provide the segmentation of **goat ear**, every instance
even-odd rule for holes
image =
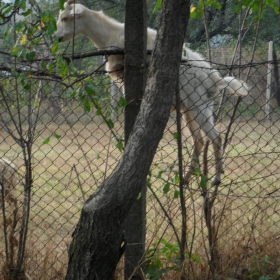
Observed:
[[[70,15],[78,15],[76,16],[82,15],[84,11],[83,7],[79,5],[80,6],[76,5],[72,5],[71,12],[70,10]]]
[[[65,1],[64,5],[64,9],[70,9],[71,11],[72,4],[75,4],[75,0],[67,0],[69,1]]]
[[[71,9],[71,6],[69,2],[67,0],[64,4],[64,9],[67,10],[67,9]]]

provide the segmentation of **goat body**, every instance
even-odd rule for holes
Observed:
[[[247,95],[247,88],[246,84],[232,77],[222,78],[217,70],[213,69],[205,60],[202,56],[188,48],[184,48],[182,59],[187,62],[181,65],[179,81],[180,87],[181,110],[194,141],[194,148],[191,163],[189,168],[185,175],[185,181],[187,182],[194,170],[198,165],[198,158],[204,146],[202,130],[212,142],[215,156],[215,166],[216,170],[213,184],[219,184],[221,180],[221,174],[223,171],[223,155],[222,142],[220,134],[215,127],[213,117],[213,96],[218,90],[227,89],[233,94],[241,96]],[[60,42],[71,40],[76,36],[82,34],[89,38],[98,49],[105,50],[118,48],[124,50],[124,24],[117,21],[107,16],[102,12],[93,11],[80,4],[73,4],[73,1],[69,0],[64,4],[64,10],[60,11],[57,23],[57,30],[54,36],[58,38]],[[124,67],[123,55],[110,55],[106,64],[106,70],[110,75],[112,81],[120,87],[122,87]],[[147,49],[152,51],[157,33],[154,29],[147,28]]]

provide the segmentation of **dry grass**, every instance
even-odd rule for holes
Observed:
[[[25,270],[32,279],[63,279],[67,265],[67,249],[71,240],[71,234],[77,222],[85,199],[95,190],[114,168],[121,154],[116,147],[116,141],[107,126],[98,119],[95,119],[85,126],[80,121],[76,122],[40,124],[37,128],[38,136],[33,147],[33,168],[34,182],[32,192],[31,211],[28,241],[26,251]],[[245,274],[257,272],[267,274],[275,273],[280,265],[279,224],[279,216],[280,206],[277,202],[279,194],[277,183],[280,178],[280,147],[276,136],[279,132],[279,123],[260,123],[254,121],[236,123],[233,128],[234,133],[226,150],[225,173],[213,210],[213,221],[217,229],[219,256],[219,275],[235,277],[241,279],[247,279]],[[151,183],[154,190],[179,232],[181,225],[179,200],[173,197],[176,186],[177,159],[176,144],[172,133],[177,130],[171,119],[153,164]],[[200,262],[190,259],[186,261],[184,270],[191,275],[190,279],[206,279],[209,272],[209,255],[207,239],[207,233],[202,210],[203,202],[198,183],[200,178],[194,178],[193,182],[186,190],[187,222],[187,251],[196,255]],[[147,246],[152,247],[162,236],[171,243],[176,243],[174,232],[155,198],[150,194],[148,199],[147,218]],[[25,172],[20,150],[11,137],[1,130],[1,156],[9,157],[18,167],[21,174]],[[187,166],[192,146],[188,139],[184,144],[184,159]],[[178,279],[182,269],[178,268],[166,274],[164,279]],[[209,152],[209,173],[213,175],[213,163],[212,148]],[[118,136],[122,137],[122,127],[117,122],[114,129]],[[48,144],[43,145],[44,140],[51,136],[54,132],[61,136],[59,140],[52,136]],[[170,190],[165,195],[162,190],[166,182],[170,182]],[[163,260],[163,266],[168,267],[175,264],[169,260]],[[218,127],[224,133],[228,125],[226,121]],[[269,262],[264,259],[266,255],[271,258]],[[18,187],[17,192],[19,196],[21,191]],[[0,244],[0,251],[5,250]],[[0,268],[4,264],[0,261]]]
[[[277,229],[279,225],[279,209],[278,202],[279,192],[277,186],[280,176],[279,168],[280,160],[280,149],[276,136],[279,132],[279,121],[274,123],[249,121],[235,124],[233,128],[234,133],[226,150],[225,173],[222,184],[219,188],[219,194],[216,199],[212,215],[213,227],[217,235],[217,244],[219,256],[217,267],[220,269],[214,279],[227,276],[242,279],[249,279],[249,274],[254,280],[263,275],[279,274],[278,268],[280,264],[279,259],[279,233]],[[186,192],[186,201],[188,220],[187,231],[188,250],[198,256],[201,262],[199,265],[196,261],[187,261],[185,268],[190,279],[206,279],[209,271],[209,247],[207,237],[208,235],[204,219],[203,208],[203,199],[199,190],[199,177],[189,187]],[[158,188],[157,196],[161,196],[161,201],[179,230],[180,227],[180,211],[179,200],[173,198],[173,192],[163,195],[164,181],[172,181],[173,174],[166,172],[163,181],[157,178],[154,182],[153,186]],[[168,235],[172,243],[176,242],[173,231],[164,215],[159,209],[157,205],[152,205],[148,217],[152,214],[156,222],[161,227],[156,227],[157,237],[164,233],[165,239]],[[169,158],[158,164],[167,170],[170,165]],[[211,148],[209,161],[210,169],[210,175],[213,174],[213,163]],[[228,123],[218,125],[221,132],[225,132]],[[171,279],[170,273],[165,279]],[[167,260],[166,265],[172,266]],[[151,233],[151,238],[157,240]],[[271,251],[273,247],[278,249]],[[175,275],[173,279],[178,279]]]

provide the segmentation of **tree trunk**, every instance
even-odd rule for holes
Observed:
[[[66,279],[79,280],[83,279],[106,280],[114,279],[114,272],[123,250],[123,225],[128,212],[145,183],[148,172],[158,145],[169,117],[169,112],[178,76],[183,42],[189,15],[189,1],[183,0],[167,0],[163,2],[160,26],[154,52],[152,58],[145,94],[136,121],[122,157],[114,171],[102,184],[98,189],[86,202],[82,210],[80,219],[73,234],[73,239],[69,251],[69,261]]]
[[[147,69],[146,65],[147,49],[146,2],[145,0],[129,0],[126,4],[125,31],[125,96],[127,101],[127,105],[125,108],[125,143],[127,144],[129,137],[134,125],[137,116],[140,110],[141,101],[143,97],[146,84],[146,75]],[[136,270],[143,255],[145,250],[146,222],[146,188],[144,183],[142,190],[141,197],[134,202],[126,218],[125,225],[125,239],[126,243],[125,250],[125,262],[124,273],[125,279],[141,280],[141,276],[137,274]]]

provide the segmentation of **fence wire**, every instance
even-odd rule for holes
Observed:
[[[25,249],[24,268],[30,279],[63,279],[67,266],[67,250],[71,241],[71,236],[85,201],[114,169],[122,154],[122,143],[124,136],[124,109],[126,104],[119,90],[113,86],[103,69],[97,66],[86,74],[76,76],[76,80],[61,81],[53,79],[56,74],[52,74],[50,80],[43,76],[32,76],[25,80],[11,71],[0,71],[1,103],[0,110],[0,167],[2,196],[1,201],[0,264],[3,276],[7,275],[7,262],[17,267],[16,256]],[[222,92],[213,98],[216,128],[221,133],[224,149],[224,172],[220,186],[211,186],[210,182],[215,173],[215,162],[213,150],[210,142],[205,160],[206,152],[202,153],[199,166],[184,189],[187,222],[185,255],[186,259],[184,267],[191,279],[206,279],[214,268],[216,277],[231,277],[235,279],[257,279],[262,276],[279,277],[280,257],[279,209],[280,150],[279,145],[280,113],[275,96],[270,99],[270,114],[266,116],[265,109],[267,102],[265,98],[267,74],[266,70],[267,62],[246,65],[232,66],[211,63],[224,75],[230,72],[241,79],[246,79],[249,86],[249,94],[237,104],[237,98]],[[182,137],[183,168],[187,169],[192,159],[193,142],[184,122],[179,132],[176,125],[176,112],[173,110],[154,159],[148,179],[146,230],[146,246],[147,250],[145,267],[147,279],[177,279],[182,267],[178,266],[182,211],[179,199],[178,134]],[[24,235],[20,223],[22,216],[29,220],[27,239],[24,249],[18,246]],[[75,87],[75,81],[82,81],[80,87]],[[22,69],[28,65],[31,71],[35,66],[26,64]],[[31,188],[30,198],[26,196]],[[90,76],[90,84],[85,82]],[[30,216],[26,216],[29,208]]]

